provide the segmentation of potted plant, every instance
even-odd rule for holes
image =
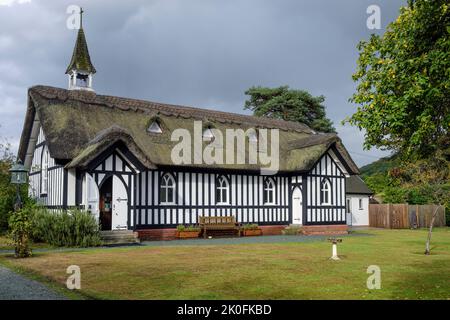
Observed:
[[[242,232],[244,236],[258,236],[262,235],[262,231],[257,224],[244,224],[242,227]]]
[[[178,225],[176,234],[177,238],[183,239],[194,238],[198,238],[201,230],[199,227],[193,225],[187,226],[182,225]]]

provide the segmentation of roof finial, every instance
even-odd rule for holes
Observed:
[[[80,9],[80,28],[82,28],[82,20],[84,11],[83,10],[81,6]]]

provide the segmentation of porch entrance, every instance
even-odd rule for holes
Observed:
[[[99,215],[101,230],[111,230],[112,222],[112,177],[110,177],[105,180],[100,189],[100,198],[99,209],[100,213]]]
[[[128,227],[128,198],[127,189],[123,181],[117,175],[112,175],[104,179],[100,188],[100,194],[99,205],[101,230],[126,230]]]

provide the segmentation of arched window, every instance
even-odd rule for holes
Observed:
[[[163,204],[174,204],[175,202],[175,180],[171,174],[165,173],[162,177],[160,183],[160,203]]]
[[[48,191],[48,167],[49,159],[48,150],[46,146],[43,146],[42,156],[41,163],[41,189],[40,193],[44,195],[46,195]]]
[[[329,181],[330,180],[324,179],[321,184],[321,204],[324,205],[330,205],[331,203],[331,185]]]
[[[274,204],[275,202],[275,184],[273,180],[269,178],[267,178],[264,182],[263,198],[264,204]]]
[[[219,176],[216,181],[216,204],[229,204],[229,183],[225,176]]]

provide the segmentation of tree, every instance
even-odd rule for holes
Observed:
[[[15,198],[16,190],[14,186],[10,184],[10,175],[9,170],[14,161],[14,157],[10,148],[10,144],[6,140],[0,141],[0,233],[6,230],[8,226],[8,218],[13,208]]]
[[[387,31],[382,36],[374,35],[367,41],[360,42],[358,46],[359,53],[358,66],[352,80],[358,83],[356,92],[349,100],[359,105],[356,113],[344,121],[366,130],[364,148],[369,149],[374,146],[399,152],[406,158],[415,159],[428,156],[440,148],[441,141],[449,136],[450,114],[450,6],[447,0],[418,0],[408,1],[409,5],[401,9],[399,17],[387,27]]]
[[[254,115],[304,123],[315,130],[323,132],[335,132],[332,122],[326,117],[325,108],[323,104],[325,99],[324,96],[314,97],[306,91],[290,89],[287,85],[276,88],[258,87],[252,87],[244,93],[251,97],[246,101],[244,108],[253,111]]]
[[[16,159],[13,153],[12,153],[10,144],[4,139],[0,138],[0,233],[6,231],[8,227],[8,220],[11,213],[14,209],[14,205],[16,198],[16,186],[10,183],[10,174],[9,170]],[[22,200],[26,202],[30,201],[27,195],[27,185],[21,185],[20,188]]]
[[[412,162],[405,163],[400,167],[390,171],[391,176],[400,181],[403,187],[409,190],[409,195],[417,198],[421,201],[441,205],[448,208],[450,204],[450,163],[446,157],[445,151],[438,150],[433,157]],[[433,213],[429,229],[426,245],[425,254],[429,255],[431,250],[430,246],[432,231],[439,207],[436,207]],[[407,201],[410,203],[414,201]]]
[[[32,251],[29,245],[30,241],[30,237],[32,230],[32,223],[31,223],[33,211],[33,206],[27,206],[17,211],[10,215],[9,220],[9,235],[12,239],[14,243],[15,247],[15,254],[16,258],[24,258],[28,257],[32,255]]]

